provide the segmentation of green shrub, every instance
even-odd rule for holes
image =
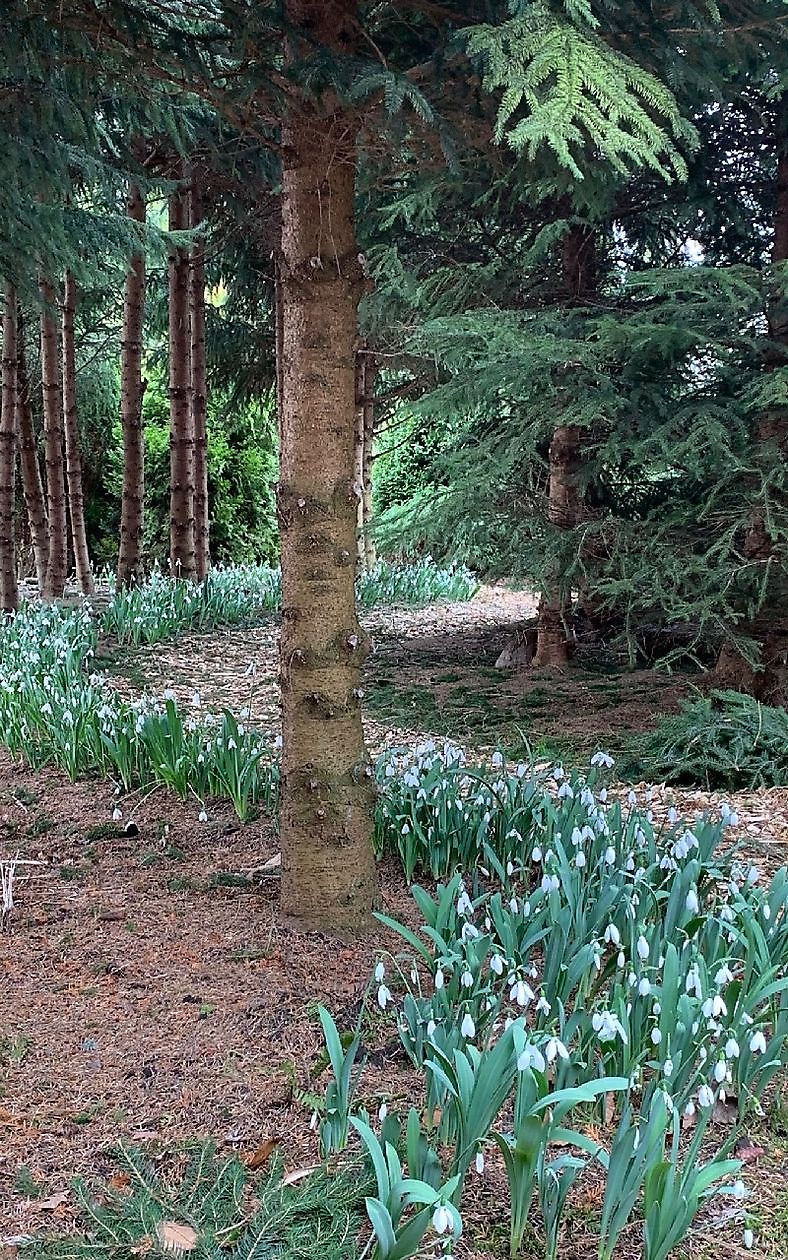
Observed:
[[[685,702],[679,714],[665,718],[645,743],[640,768],[649,778],[677,784],[702,784],[708,788],[749,789],[788,783],[788,711],[764,705],[748,695],[733,691],[713,691],[708,696]]]

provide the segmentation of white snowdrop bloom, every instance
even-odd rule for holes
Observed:
[[[691,1098],[684,1108],[683,1114],[686,1118],[690,1119],[695,1115],[696,1111],[696,1107],[694,1102]]]
[[[519,763],[516,769],[516,775],[519,780],[525,777],[528,771],[527,766],[523,763]]]
[[[508,876],[511,877],[515,871],[514,865],[511,861],[507,861],[506,870]]]
[[[539,846],[535,846],[532,851],[531,858],[534,863],[538,863],[542,861],[542,856],[543,856],[541,848]]]
[[[718,1084],[722,1084],[726,1078],[728,1069],[725,1060],[721,1059],[715,1063],[713,1075],[715,1080]]]
[[[602,960],[600,952],[595,952],[593,956],[593,960],[596,971],[601,971],[602,965]]]
[[[379,961],[376,966],[374,972],[374,979],[377,984],[381,984],[385,976],[385,966],[383,962]]]
[[[410,834],[410,829],[409,825],[406,821],[402,826],[401,833],[404,837]]]
[[[504,763],[503,755],[498,751],[494,751],[491,757],[491,764],[494,769],[500,769]]]
[[[599,749],[591,758],[590,765],[601,767],[608,769],[612,768],[615,763],[613,757]]]
[[[461,979],[461,983],[463,987],[469,988],[473,986],[473,975],[469,970],[465,970],[462,974]]]
[[[474,1021],[470,1013],[466,1013],[463,1018],[460,1029],[461,1035],[467,1039],[471,1039],[475,1037],[476,1030]]]
[[[581,830],[576,826],[572,831],[570,839],[573,846],[578,847],[583,843],[583,835]]]
[[[590,812],[595,809],[595,798],[591,789],[587,786],[582,789],[580,797],[581,804]]]
[[[733,974],[726,962],[715,974],[715,982],[718,987],[722,987],[733,980]]]
[[[551,1012],[551,1007],[544,994],[542,993],[539,998],[536,1007],[537,1012],[542,1013],[549,1016]]]
[[[604,857],[605,863],[610,866],[616,865],[616,852],[614,846],[608,846],[605,852]]]
[[[632,873],[635,869],[635,861],[634,857],[631,853],[627,859],[625,867],[626,871]]]
[[[633,1139],[633,1151],[636,1151],[639,1147],[641,1139],[640,1129],[637,1127],[634,1132]]]
[[[540,1050],[534,1045],[528,1043],[518,1057],[517,1062],[517,1069],[521,1072],[534,1068],[540,1072],[544,1072],[546,1067],[545,1059]]]
[[[747,881],[748,885],[753,886],[760,880],[760,873],[757,867],[750,865],[747,875]]]
[[[623,969],[626,963],[626,959],[623,951],[620,951],[617,957],[617,966],[619,969]]]
[[[607,788],[602,788],[598,794],[598,799],[604,804],[607,800],[608,796],[608,792]]]
[[[733,810],[728,817],[728,825],[735,827],[739,824],[739,820],[738,814]]]
[[[461,916],[466,917],[473,913],[473,905],[466,891],[464,889],[458,898],[456,905],[457,914]]]
[[[605,943],[611,944],[617,948],[620,944],[620,933],[616,925],[612,923],[609,923],[605,930],[603,940],[604,938]]]
[[[545,1048],[545,1057],[548,1064],[551,1064],[559,1057],[565,1060],[569,1060],[569,1053],[565,1045],[559,1038],[551,1037],[548,1041]]]
[[[381,1122],[384,1121],[388,1113],[388,1109],[387,1105],[384,1101],[380,1106],[378,1110],[378,1117]]]
[[[628,1044],[628,1037],[617,1015],[610,1010],[596,1011],[592,1017],[592,1026],[597,1034],[599,1042],[613,1041],[619,1036],[623,1044]]]
[[[647,977],[642,977],[638,985],[638,993],[640,997],[648,997],[651,993],[651,983]]]
[[[119,821],[123,818],[122,812],[120,808],[116,806],[113,810],[112,815],[113,821]]]
[[[743,1242],[745,1249],[750,1250],[754,1247],[754,1234],[752,1229],[748,1228],[744,1230],[743,1237]]]
[[[318,1126],[319,1120],[318,1111],[313,1111],[311,1115],[309,1127],[311,1131],[315,1131]]]
[[[665,1062],[663,1066],[663,1071],[664,1075],[668,1080],[672,1076],[674,1069],[674,1065],[672,1059],[668,1058]]]
[[[711,1108],[714,1104],[714,1094],[712,1090],[708,1085],[704,1084],[700,1088],[698,1092],[698,1103],[701,1108]]]
[[[531,906],[530,901],[527,901],[523,904],[522,911],[524,917],[529,917],[531,912]]]
[[[204,823],[208,821],[208,817],[207,813],[204,808],[199,812],[198,819],[199,822]]]
[[[763,1032],[760,1029],[753,1034],[749,1044],[751,1053],[766,1053],[767,1044]]]
[[[500,955],[496,954],[490,958],[490,968],[496,975],[501,976],[504,970],[504,962]]]
[[[412,984],[416,985],[418,982],[418,975],[417,971],[415,967],[413,967],[410,972],[410,977]]]
[[[740,1178],[734,1182],[733,1189],[733,1196],[738,1199],[742,1200],[748,1197],[746,1187],[744,1181]]]
[[[717,1019],[721,1016],[727,1016],[728,1013],[726,1005],[720,993],[706,999],[703,1004],[701,1009],[705,1019]]]
[[[657,1017],[661,1015],[661,1004],[659,1001],[655,1001],[652,1006],[652,1013]]]
[[[435,1032],[437,1027],[436,1022],[431,1018],[426,1025],[426,1033],[428,1037],[432,1037]]]
[[[512,897],[509,903],[509,908],[512,914],[517,914],[519,910],[519,904],[516,897]]]
[[[479,930],[470,922],[466,921],[463,925],[461,936],[462,941],[467,943],[467,941],[478,938],[479,934]]]
[[[477,1174],[481,1176],[483,1174],[485,1165],[485,1158],[482,1151],[478,1151],[475,1157],[475,1170]]]
[[[580,850],[575,857],[575,865],[577,869],[583,869],[586,865],[586,858],[585,854]]]
[[[687,894],[686,901],[686,909],[692,914],[697,914],[699,910],[699,902],[696,890],[693,886]]]
[[[432,1216],[432,1225],[436,1232],[441,1235],[452,1229],[452,1216],[448,1208],[443,1204],[439,1204],[435,1209]]]
[[[708,1056],[708,1053],[705,1046],[700,1046],[698,1051],[699,1057],[702,1062],[705,1062]]]
[[[641,933],[638,938],[636,945],[637,953],[641,961],[647,961],[650,953],[650,947],[648,941],[642,933]]]
[[[443,990],[445,979],[442,968],[439,967],[435,974],[434,984],[436,990]]]
[[[574,799],[574,792],[569,783],[563,782],[558,790],[557,795],[559,799]]]
[[[719,915],[721,920],[728,923],[733,923],[735,919],[735,914],[729,903],[724,903],[720,908]]]
[[[510,992],[510,999],[514,1001],[519,1007],[524,1007],[534,1000],[535,994],[529,985],[524,980],[519,980],[512,988]]]
[[[378,989],[377,994],[377,1000],[378,1004],[382,1010],[385,1010],[387,1005],[392,999],[392,995],[386,984],[381,984]]]
[[[764,903],[762,909],[763,916],[766,921],[770,920],[771,915],[771,911],[770,906],[766,903]]]
[[[563,767],[559,765],[554,765],[551,775],[552,779],[558,784],[565,776]]]

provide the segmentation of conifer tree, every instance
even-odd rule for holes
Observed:
[[[191,580],[195,577],[194,458],[195,443],[192,413],[189,402],[191,382],[191,338],[189,312],[189,266],[188,249],[173,240],[169,250],[169,381],[171,430],[170,445],[170,572],[173,577]],[[188,229],[188,201],[185,189],[179,186],[169,197],[169,231],[175,233]]]
[[[123,478],[117,582],[120,588],[133,586],[140,579],[145,484],[142,404],[145,385],[142,374],[143,354],[143,327],[145,300],[145,251],[139,247],[131,256],[126,276],[121,341],[121,417],[123,445]],[[137,178],[129,177],[126,212],[133,224],[144,224],[146,215],[145,197]],[[144,160],[144,144],[138,137],[132,146],[134,156],[140,166]]]
[[[89,555],[85,525],[82,467],[77,400],[75,325],[77,294],[75,278],[71,269],[65,273],[62,312],[62,373],[63,411],[68,504],[76,577],[81,593],[88,595],[93,594],[95,589]]]
[[[18,606],[18,593],[15,538],[16,530],[15,496],[16,430],[15,418],[17,381],[17,299],[14,287],[7,283],[5,287],[2,326],[2,387],[0,401],[0,608],[4,613],[15,612]]]
[[[41,596],[48,600],[56,600],[63,596],[67,575],[67,526],[66,497],[63,452],[63,419],[58,336],[55,314],[57,303],[55,288],[51,281],[42,276],[40,281],[41,375],[43,406],[47,499],[48,539],[47,573]]]
[[[47,573],[49,546],[49,536],[46,503],[42,481],[33,414],[31,388],[27,367],[27,358],[24,333],[20,312],[18,325],[16,422],[22,486],[33,551],[35,569],[39,592],[43,591]]]

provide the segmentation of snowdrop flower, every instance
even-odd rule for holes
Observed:
[[[741,1200],[747,1198],[747,1190],[744,1181],[740,1178],[734,1182],[732,1191],[734,1197]]]
[[[613,767],[615,763],[613,757],[599,749],[591,758],[590,765],[602,767],[609,769]]]
[[[485,1165],[485,1159],[482,1151],[478,1151],[475,1158],[475,1170],[477,1174],[481,1176],[483,1174]]]
[[[502,958],[497,954],[492,956],[490,963],[490,968],[496,975],[501,976],[504,969],[504,963]]]
[[[112,819],[116,822],[121,820],[123,816],[120,808],[116,806],[113,810],[112,815]]]
[[[439,967],[436,972],[434,981],[435,989],[440,991],[444,986],[444,975],[443,970]]]
[[[767,1044],[763,1032],[759,1029],[752,1037],[750,1041],[750,1050],[753,1054],[766,1052]]]
[[[760,873],[757,867],[751,865],[747,874],[747,883],[751,886],[755,885],[760,880]]]
[[[558,790],[557,795],[559,799],[574,799],[574,792],[569,783],[563,782]]]
[[[715,982],[718,987],[721,988],[727,983],[733,980],[733,974],[727,964],[726,962],[717,972],[715,975]]]
[[[754,1234],[752,1230],[748,1228],[744,1230],[743,1241],[744,1246],[747,1250],[751,1250],[754,1245]]]
[[[712,1090],[708,1085],[704,1084],[700,1088],[698,1092],[698,1102],[701,1108],[708,1108],[713,1106],[714,1102],[714,1095]]]
[[[463,972],[461,978],[461,982],[462,986],[468,988],[472,987],[473,983],[473,974],[467,970]]]
[[[641,933],[637,941],[636,947],[638,955],[641,961],[647,961],[649,957],[650,951],[649,943],[643,934]]]
[[[551,1037],[548,1041],[545,1050],[545,1057],[548,1064],[551,1064],[559,1057],[565,1060],[569,1060],[569,1053],[565,1045],[559,1038]]]
[[[719,1059],[714,1066],[714,1078],[717,1083],[721,1084],[725,1081],[727,1074],[727,1062],[723,1059]]]
[[[461,916],[466,917],[473,913],[473,905],[466,891],[464,889],[458,898],[456,906],[457,914]]]
[[[624,1045],[628,1044],[627,1035],[617,1015],[611,1011],[597,1011],[592,1017],[592,1026],[600,1042],[614,1041],[618,1035]]]
[[[315,1131],[318,1126],[319,1120],[318,1111],[313,1111],[311,1115],[309,1127],[311,1131]]]
[[[536,1011],[549,1016],[551,1012],[551,1007],[544,994],[541,994],[536,1006]]]
[[[690,1119],[696,1114],[696,1107],[694,1102],[691,1098],[684,1109],[683,1114],[685,1118]]]
[[[614,846],[608,846],[605,852],[604,857],[605,863],[610,866],[616,865],[616,852]]]
[[[388,1113],[388,1109],[387,1105],[384,1101],[380,1106],[378,1112],[378,1117],[381,1122],[384,1121]]]
[[[525,981],[519,979],[510,991],[510,999],[515,1001],[518,1006],[523,1007],[533,1001],[535,996],[533,991]]]
[[[654,1028],[651,1033],[651,1040],[654,1045],[657,1046],[661,1044],[662,1038],[662,1034],[659,1028]]]
[[[560,879],[555,875],[545,875],[541,882],[541,887],[543,891],[548,893],[559,890],[560,886]]]
[[[620,933],[615,924],[610,923],[605,930],[603,940],[604,938],[605,943],[611,944],[617,948],[620,944]]]
[[[699,910],[699,902],[696,890],[693,886],[687,894],[686,901],[686,909],[692,914],[697,914]]]
[[[575,860],[575,864],[576,868],[581,869],[586,866],[586,859],[585,854],[580,850],[576,855]]]
[[[543,856],[541,848],[539,846],[535,846],[531,855],[533,863],[537,863],[541,862]]]
[[[435,1209],[432,1216],[432,1225],[436,1232],[441,1235],[448,1231],[451,1231],[453,1223],[451,1214],[448,1208],[443,1204],[439,1204]]]
[[[494,751],[491,757],[491,764],[494,769],[500,769],[504,763],[503,755],[498,751]]]
[[[476,1033],[475,1023],[470,1013],[466,1013],[463,1018],[460,1029],[461,1035],[467,1040],[474,1038]]]
[[[642,977],[639,983],[638,988],[639,996],[646,997],[650,995],[651,991],[651,984],[647,977]]]
[[[617,966],[619,969],[623,969],[626,963],[625,955],[622,950],[617,957]]]
[[[374,972],[374,979],[377,984],[382,983],[385,975],[385,966],[383,962],[379,961],[376,966]]]
[[[519,905],[516,897],[512,897],[509,903],[509,908],[512,914],[516,915],[519,910]]]
[[[672,1076],[674,1069],[674,1065],[672,1059],[668,1058],[665,1062],[663,1066],[663,1071],[664,1075],[668,1080]]]
[[[520,1054],[517,1060],[517,1068],[520,1073],[534,1067],[539,1072],[544,1072],[546,1065],[544,1057],[539,1049],[535,1046],[529,1043]]]
[[[388,1002],[392,1000],[392,995],[386,984],[381,984],[378,989],[377,994],[377,1001],[382,1011],[385,1010]]]
[[[461,933],[461,938],[463,942],[478,938],[479,934],[479,930],[470,922],[466,921],[463,925]]]
[[[722,1016],[727,1016],[728,1013],[726,1004],[720,994],[717,994],[712,997],[707,998],[703,1004],[702,1011],[704,1018],[708,1019],[716,1019]]]
[[[204,823],[208,821],[208,816],[206,811],[203,807],[200,812],[198,816],[198,822]]]
[[[551,776],[556,783],[559,783],[564,777],[564,772],[563,767],[559,765],[554,765]]]

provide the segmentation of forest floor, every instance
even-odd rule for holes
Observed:
[[[104,1184],[115,1175],[117,1143],[152,1147],[172,1159],[188,1139],[208,1138],[249,1160],[272,1138],[289,1170],[314,1164],[318,1153],[305,1092],[325,1090],[316,1003],[325,1001],[343,1030],[355,1025],[379,948],[396,947],[383,927],[369,940],[346,947],[288,929],[277,918],[277,873],[263,865],[278,850],[274,830],[266,818],[240,826],[227,805],[211,804],[208,823],[198,822],[200,802],[181,802],[161,789],[132,804],[138,834],[130,836],[110,820],[115,799],[110,783],[70,783],[56,770],[34,773],[0,754],[0,849],[40,862],[19,884],[11,933],[0,938],[0,1258],[14,1255],[14,1238],[76,1228],[79,1218],[71,1184],[76,1175]],[[675,707],[691,680],[642,674],[607,678],[589,671],[562,678],[499,674],[492,665],[513,625],[529,615],[525,597],[493,588],[468,605],[369,613],[363,620],[377,642],[367,676],[368,734],[376,747],[448,731],[470,747],[514,746],[523,733],[544,751],[560,751],[559,740],[583,755],[653,721],[656,712]],[[254,723],[275,729],[275,628],[222,632],[112,657],[119,687],[173,688],[187,702],[199,690],[203,705],[240,707],[251,700]],[[788,1253],[788,1106],[778,1096],[769,1101],[767,1118],[750,1131],[750,1155],[743,1174],[753,1193],[746,1210],[756,1225],[755,1248],[744,1252],[742,1205],[715,1206],[705,1214],[686,1254],[697,1260],[784,1260]],[[762,867],[774,868],[788,855],[788,789],[727,795],[740,815],[739,833]],[[390,1024],[378,1013],[366,1017],[365,1039],[373,1048],[362,1088],[367,1107],[401,1107],[415,1087]],[[500,1257],[506,1252],[503,1174],[492,1157],[484,1178],[475,1183],[460,1251],[465,1257]],[[601,1207],[598,1183],[582,1186],[561,1253],[563,1260],[594,1260],[593,1222]],[[410,898],[399,866],[387,861],[381,867],[383,902],[388,912],[413,923]],[[710,794],[658,789],[655,812],[673,803],[691,816],[711,802]]]

